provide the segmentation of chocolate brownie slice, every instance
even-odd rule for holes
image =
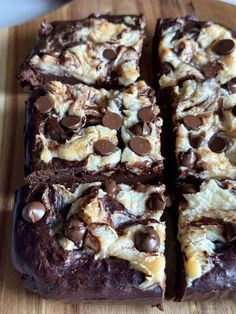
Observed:
[[[178,236],[182,251],[183,267],[182,277],[180,282],[178,291],[179,293],[178,298],[183,300],[194,299],[206,299],[210,297],[215,298],[222,296],[232,297],[235,295],[236,283],[235,277],[236,273],[235,263],[236,257],[236,193],[236,182],[231,180],[221,181],[211,179],[200,184],[196,184],[191,186],[183,184],[181,187],[183,192],[180,204],[179,219],[179,229]]]
[[[29,289],[39,292],[43,297],[73,302],[79,302],[85,300],[105,301],[127,303],[142,303],[162,305],[165,288],[165,258],[164,253],[165,231],[165,224],[159,220],[165,207],[164,185],[140,185],[130,186],[123,184],[118,185],[113,181],[108,181],[104,183],[97,182],[86,184],[65,185],[61,184],[30,186],[23,186],[17,191],[14,212],[12,256],[15,267],[22,273],[24,285]]]
[[[82,84],[73,85],[63,84],[57,81],[53,81],[47,85],[44,91],[34,91],[27,104],[25,136],[26,158],[26,173],[28,182],[39,182],[43,181],[64,182],[72,179],[82,181],[99,181],[112,178],[119,182],[131,184],[137,181],[144,182],[151,179],[156,180],[160,177],[163,164],[160,148],[160,137],[162,121],[158,115],[159,111],[155,98],[154,91],[142,81],[140,81],[121,91],[115,90],[96,89]]]
[[[136,81],[139,76],[139,60],[141,53],[144,35],[145,20],[143,16],[133,15],[110,16],[108,15],[92,15],[83,20],[71,21],[63,21],[48,23],[42,23],[37,42],[35,46],[21,67],[18,76],[23,87],[27,89],[31,89],[40,86],[44,86],[48,81],[57,80],[68,83],[74,83],[83,82],[87,84],[99,86],[126,86]]]

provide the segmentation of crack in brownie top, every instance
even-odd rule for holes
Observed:
[[[162,157],[160,151],[160,136],[162,121],[158,116],[159,110],[155,100],[154,91],[141,80],[123,91],[99,89],[92,88],[82,84],[68,85],[55,81],[48,84],[45,91],[46,95],[35,98],[30,106],[32,118],[37,121],[33,130],[35,145],[32,149],[37,151],[37,164],[50,165],[56,158],[70,162],[83,162],[83,168],[88,171],[113,170],[118,166],[122,165],[136,173],[148,172],[151,168],[154,173],[160,173],[160,168],[162,164]]]

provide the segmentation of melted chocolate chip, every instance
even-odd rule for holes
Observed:
[[[135,246],[140,252],[144,252],[151,253],[157,252],[158,249],[160,244],[160,239],[156,231],[151,227],[147,227],[145,231],[137,231],[135,234],[134,238]]]
[[[121,117],[117,114],[113,112],[108,112],[103,116],[102,121],[103,126],[109,128],[109,129],[113,129],[117,130],[120,129],[121,125],[122,125],[122,121]]]
[[[196,155],[195,154],[190,148],[189,150],[185,152],[181,152],[179,155],[179,160],[181,165],[186,167],[190,167],[193,166],[197,159]]]
[[[169,62],[164,62],[162,65],[161,69],[163,74],[167,74],[174,70],[174,66],[173,68],[172,64],[168,63]]]
[[[111,154],[115,149],[116,146],[111,142],[109,140],[101,139],[103,140],[98,140],[94,145],[94,149],[96,153],[102,156],[107,156]]]
[[[134,186],[134,190],[138,192],[143,193],[147,192],[148,188],[148,186],[140,183]]]
[[[53,116],[49,117],[45,125],[45,131],[48,137],[53,140],[59,142],[59,143],[63,141],[63,130],[61,127],[59,122],[57,118]]]
[[[217,41],[212,48],[212,49],[216,54],[221,55],[225,55],[229,54],[233,51],[234,47],[234,41],[230,39],[224,39]]]
[[[199,185],[191,183],[184,183],[182,184],[178,184],[177,187],[178,191],[182,194],[193,194],[199,192]]]
[[[45,205],[40,202],[36,201],[26,204],[22,211],[22,216],[24,220],[30,223],[36,223],[42,219],[46,212],[46,210]]]
[[[200,147],[204,140],[204,137],[201,135],[195,135],[191,133],[190,133],[188,137],[189,138],[189,142],[192,147],[197,149],[198,148]]]
[[[227,83],[228,90],[232,93],[236,93],[236,78],[234,78]]]
[[[163,197],[163,196],[158,193],[152,193],[149,197],[146,203],[147,206],[150,210],[155,211],[160,211],[164,209],[165,207],[165,201]]]
[[[36,100],[35,105],[35,106],[39,112],[43,114],[48,113],[52,110],[53,106],[53,104],[49,97],[45,96],[41,96]]]
[[[228,144],[229,144],[226,138],[221,136],[222,135],[214,134],[209,141],[208,145],[211,151],[217,153],[221,153],[228,149]]]
[[[138,119],[145,122],[150,122],[154,120],[156,116],[153,110],[153,106],[148,106],[143,108],[138,111]]]
[[[120,189],[119,185],[117,185],[115,181],[107,181],[109,182],[104,182],[102,186],[105,192],[106,191],[109,195],[113,196],[119,193]]]
[[[140,156],[144,156],[149,153],[151,149],[151,145],[148,140],[142,137],[137,136],[133,138],[132,138],[129,143],[130,149],[135,153]]]
[[[202,71],[206,79],[209,79],[214,77],[217,76],[218,73],[221,69],[222,71],[222,65],[218,63],[210,63],[208,64],[207,64],[202,67]]]
[[[196,130],[200,125],[201,127],[202,122],[201,118],[198,116],[191,115],[187,115],[183,117],[183,122],[186,127],[190,130]]]
[[[100,246],[101,248],[100,242],[97,237],[96,237],[89,231],[86,236],[85,243],[86,246],[96,252],[100,251]]]
[[[224,225],[223,237],[225,238],[227,242],[231,242],[236,240],[236,223],[229,222],[225,222]]]
[[[84,238],[86,231],[87,228],[85,226],[83,222],[78,219],[75,215],[74,215],[70,217],[70,219],[66,222],[65,227],[65,236],[75,243],[75,245],[79,248],[81,248],[83,246]]]
[[[235,117],[236,115],[236,105],[234,105],[233,109],[232,107],[232,112]]]
[[[64,118],[61,121],[61,125],[65,128],[71,130],[76,130],[80,125],[81,121],[80,117],[76,116],[68,116]]]
[[[103,52],[103,57],[108,60],[111,61],[115,60],[117,56],[116,52],[112,49],[105,49]]]
[[[129,130],[133,131],[131,132],[138,136],[145,136],[143,137],[150,135],[151,131],[151,127],[145,122],[141,121],[136,124]]]

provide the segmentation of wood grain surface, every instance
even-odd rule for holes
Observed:
[[[67,314],[78,313],[85,314],[89,313],[94,314],[139,314],[143,313],[150,314],[157,313],[159,309],[149,306],[99,305],[84,304],[80,305],[71,305],[43,299],[36,294],[27,292],[21,287],[20,276],[14,269],[11,262],[10,248],[11,238],[12,208],[14,200],[14,190],[23,183],[23,135],[25,94],[20,87],[15,77],[20,64],[32,47],[35,41],[35,37],[41,21],[45,19],[50,21],[58,19],[74,19],[83,18],[94,12],[106,13],[110,12],[114,14],[141,13],[145,14],[147,25],[147,36],[142,63],[142,71],[144,76],[150,84],[152,75],[151,62],[151,40],[153,35],[155,24],[157,18],[192,14],[196,15],[201,19],[212,19],[236,30],[236,7],[212,0],[82,0],[75,0],[62,8],[42,18],[14,27],[0,30],[0,314]],[[198,313],[217,314],[236,313],[236,303],[229,301],[176,303],[165,301],[165,313],[181,314]]]

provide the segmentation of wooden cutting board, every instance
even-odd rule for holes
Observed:
[[[151,62],[151,42],[157,17],[170,17],[189,14],[197,15],[201,19],[212,19],[236,30],[236,7],[212,0],[114,0],[77,0],[46,16],[18,26],[0,30],[0,314],[61,314],[78,313],[85,314],[89,313],[96,314],[101,313],[108,314],[139,314],[143,313],[150,314],[157,313],[157,308],[149,306],[101,305],[71,305],[42,299],[38,295],[26,291],[21,287],[19,274],[14,269],[11,263],[10,249],[11,235],[12,208],[14,200],[14,190],[23,183],[23,136],[24,114],[24,102],[27,96],[20,87],[15,77],[21,63],[34,44],[37,31],[42,20],[71,19],[83,18],[94,12],[106,13],[111,12],[115,14],[142,13],[146,16],[147,28],[147,36],[142,64],[143,77],[150,83],[152,75]],[[236,304],[232,301],[216,301],[177,303],[165,301],[165,313],[181,314],[198,313],[216,314],[231,313],[236,313]]]

